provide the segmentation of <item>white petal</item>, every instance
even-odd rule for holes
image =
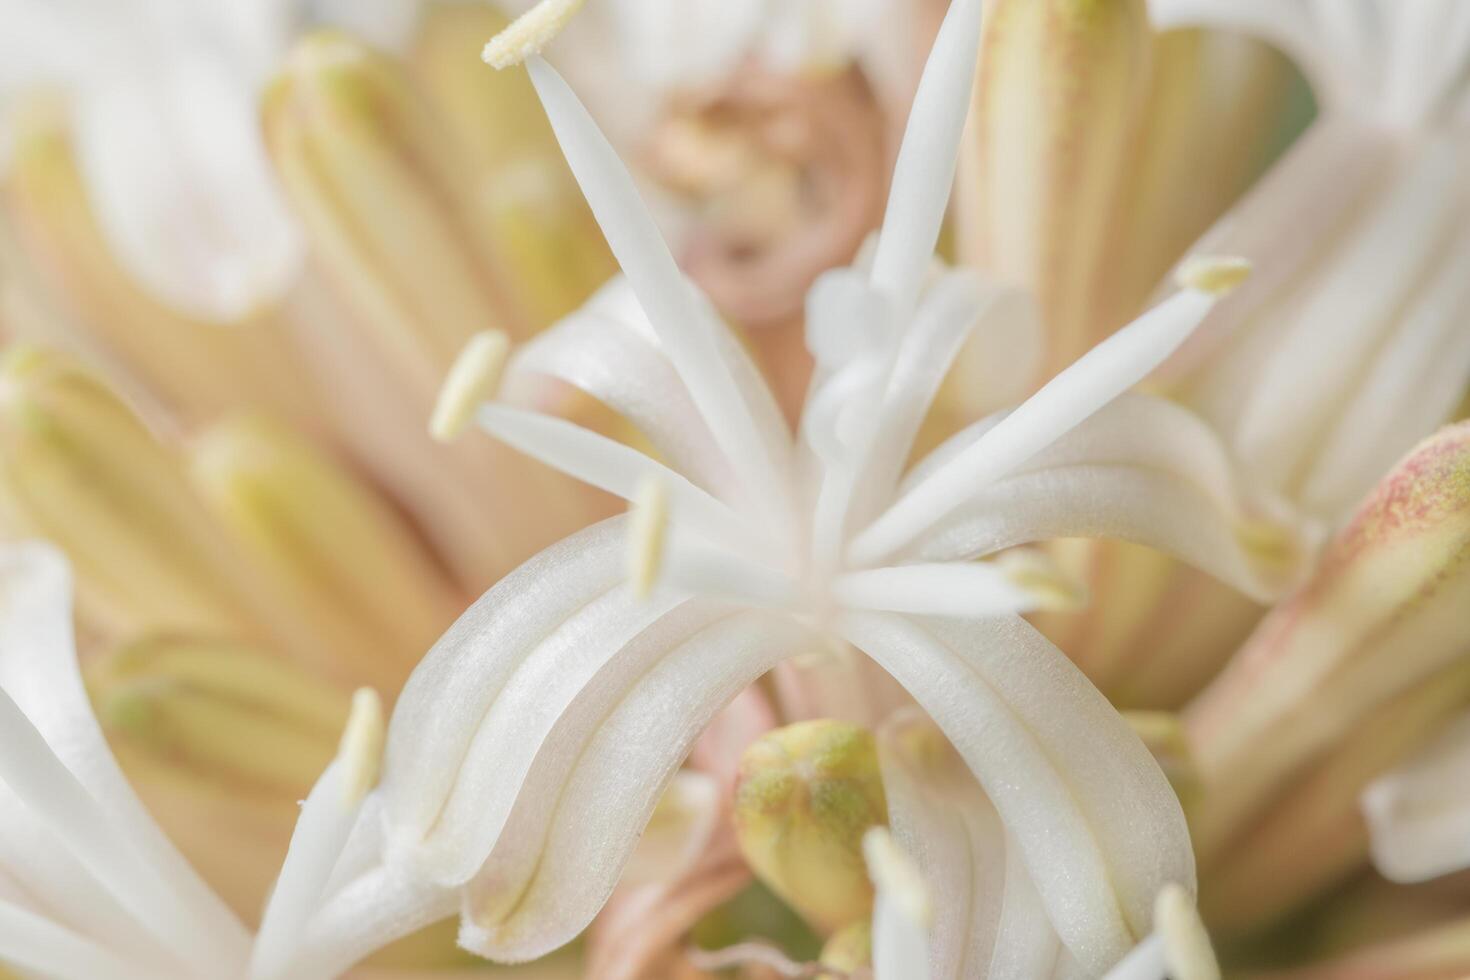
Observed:
[[[910,560],[947,561],[989,554],[1012,546],[1062,537],[1089,536],[1128,539],[1174,554],[1263,602],[1278,596],[1295,581],[1309,553],[1313,538],[1297,530],[1282,502],[1241,491],[1229,457],[1212,430],[1188,410],[1158,397],[1130,394],[1115,401],[1006,478],[978,488],[963,506],[934,526],[903,553]],[[916,467],[913,479],[983,439],[987,421],[957,436]]]
[[[650,332],[603,311],[603,305],[593,301],[520,347],[508,365],[502,389],[514,393],[518,377],[543,374],[577,387],[627,418],[649,439],[671,466],[705,489],[718,495],[738,495],[730,464],[719,451],[713,437],[678,376],[660,352]]]
[[[226,60],[197,52],[123,58],[78,95],[76,125],[77,151],[97,215],[119,259],[158,297],[188,315],[225,324],[280,298],[299,272],[303,249],[296,226],[284,207],[258,133],[254,80],[233,71]]]
[[[1456,722],[1427,748],[1404,765],[1371,783],[1362,793],[1361,806],[1368,825],[1374,865],[1383,876],[1398,882],[1424,881],[1470,867],[1470,732],[1470,716]]]
[[[950,5],[934,42],[915,95],[893,175],[889,198],[873,261],[872,283],[890,296],[895,311],[902,317],[911,309],[931,263],[954,178],[960,140],[971,97],[979,41],[982,5],[980,0],[956,0]]]
[[[1194,882],[1194,861],[1183,816],[1174,793],[1145,747],[1077,668],[1028,625],[1018,619],[969,622],[911,619],[888,614],[848,613],[838,622],[843,635],[892,673],[945,732],[988,795],[1020,850],[1053,926],[1077,962],[1099,974],[1121,957],[1150,926],[1153,896],[1166,881]]]
[[[927,885],[911,858],[894,842],[885,827],[871,827],[863,839],[864,854],[875,889],[872,923],[872,959],[874,980],[929,980],[929,920],[932,914],[931,900],[927,893]]]
[[[44,779],[46,796],[57,793],[76,798],[66,808],[78,823],[57,828],[69,848],[94,844],[98,850],[76,856],[95,875],[120,891],[130,907],[185,954],[207,963],[244,957],[248,939],[239,922],[168,841],[124,779],[93,716],[78,669],[71,623],[71,576],[62,555],[47,545],[31,543],[0,547],[0,687],[10,704],[15,738],[36,738],[36,752],[28,756],[17,742],[8,743],[18,765],[66,768]],[[23,788],[11,786],[23,800],[32,795]],[[81,839],[70,838],[69,827],[81,830]]]
[[[742,384],[731,364],[728,331],[683,276],[640,197],[626,168],[564,80],[543,60],[534,56],[526,64],[568,163],[661,344],[728,458],[736,462],[747,493],[771,518],[785,523],[793,519],[788,502],[780,499],[790,456],[789,441],[772,440],[770,427],[762,422],[774,413],[773,400],[762,384]]]
[[[154,968],[130,961],[53,922],[48,918],[0,900],[0,961],[31,974],[65,980],[91,980],[102,976],[113,980],[149,980],[158,976]]]
[[[1144,378],[1179,346],[1213,306],[1216,298],[1196,289],[1184,289],[1109,337],[1056,376],[1050,382],[945,465],[928,473],[853,541],[849,558],[863,564],[892,552],[957,507],[975,487],[1004,476],[1062,436]]]
[[[843,606],[873,610],[960,617],[983,617],[1032,611],[1046,604],[1042,596],[1023,587],[997,563],[938,562],[902,565],[848,573],[837,576],[831,586],[833,598]]]
[[[606,901],[653,810],[661,790],[710,720],[752,681],[780,661],[813,643],[811,636],[784,617],[755,612],[719,615],[712,606],[692,603],[621,651],[567,709],[521,786],[485,785],[486,794],[516,793],[515,808],[491,855],[468,889],[461,943],[480,954],[511,961],[534,957],[562,945],[582,930]],[[524,708],[510,708],[506,714],[524,714]]]

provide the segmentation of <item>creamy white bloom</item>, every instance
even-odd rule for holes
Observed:
[[[74,147],[96,215],[119,261],[152,293],[184,314],[210,321],[232,322],[281,297],[300,271],[304,248],[297,226],[281,196],[260,136],[258,96],[296,33],[307,23],[338,23],[384,45],[402,41],[416,20],[417,6],[392,0],[256,0],[148,0],[122,4],[103,0],[0,0],[0,121],[8,104],[30,89],[56,89],[68,103]]]
[[[1272,596],[1293,576],[1297,542],[1269,535],[1271,507],[1238,489],[1223,449],[1199,420],[1170,402],[1125,392],[1167,356],[1210,309],[1228,265],[1192,268],[1184,289],[1117,334],[1018,408],[969,427],[913,468],[907,462],[923,417],[957,350],[1018,316],[1015,296],[970,273],[936,270],[932,261],[970,91],[980,16],[977,0],[952,5],[921,81],[871,265],[829,272],[809,298],[808,339],[819,365],[796,439],[738,342],[679,271],[618,158],[559,74],[537,57],[528,66],[564,151],[625,273],[581,311],[511,354],[498,381],[503,394],[536,375],[571,383],[626,415],[657,448],[659,459],[560,419],[495,400],[475,413],[482,430],[608,492],[642,501],[634,540],[622,519],[603,523],[550,548],[492,588],[440,641],[408,682],[391,723],[383,786],[390,862],[465,892],[461,943],[494,959],[530,959],[573,938],[606,901],[663,788],[701,729],[739,691],[785,657],[829,645],[857,647],[890,672],[941,727],[991,800],[1036,890],[1036,904],[1079,969],[1099,976],[1150,930],[1153,897],[1166,882],[1193,883],[1193,860],[1177,800],[1144,746],[1085,678],[1016,613],[1076,600],[1064,581],[1032,561],[975,561],[1015,545],[1062,535],[1122,533],[1186,556],[1257,596]],[[455,403],[484,389],[458,372],[445,397]],[[654,587],[640,600],[627,573],[631,564]],[[466,405],[447,404],[439,417],[462,418]]]
[[[1283,48],[1305,72],[1319,100],[1319,117],[1286,156],[1199,246],[1245,255],[1262,273],[1210,317],[1183,372],[1181,397],[1211,421],[1256,476],[1328,522],[1342,519],[1403,451],[1450,416],[1470,378],[1470,198],[1462,167],[1470,148],[1470,4],[1445,0],[1151,0],[1151,14],[1163,27],[1201,25],[1249,33]]]
[[[381,835],[377,796],[367,794],[380,757],[382,724],[375,697],[360,691],[338,759],[328,767],[305,803],[287,859],[256,940],[190,867],[151,818],[122,775],[90,708],[79,672],[72,633],[70,572],[63,557],[49,545],[28,543],[0,547],[0,963],[59,980],[288,980],[333,977],[369,952],[453,910],[448,893],[386,871],[379,861]]]

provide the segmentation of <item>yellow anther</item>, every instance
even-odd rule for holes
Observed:
[[[540,53],[544,46],[556,37],[583,5],[584,0],[544,0],[515,20],[486,44],[482,52],[482,59],[497,70],[521,64],[529,58]]]
[[[475,334],[465,346],[452,366],[440,390],[431,418],[429,432],[435,440],[446,443],[457,439],[467,426],[482,403],[492,398],[498,387],[510,349],[510,338],[500,330],[488,330]]]
[[[1035,597],[1037,609],[1062,612],[1076,611],[1086,607],[1089,598],[1086,587],[1082,581],[1066,573],[1056,561],[1044,551],[1033,548],[1016,548],[1005,552],[995,560],[1010,582]]]
[[[863,851],[870,877],[879,894],[893,901],[903,913],[913,921],[927,928],[932,920],[932,904],[920,870],[913,860],[894,840],[890,832],[883,826],[875,826],[868,829],[863,838]]]
[[[668,493],[665,484],[656,478],[646,478],[639,487],[630,505],[630,542],[627,571],[631,587],[636,597],[642,599],[650,595],[660,573],[664,554],[668,521]]]
[[[375,690],[364,687],[354,693],[349,717],[339,746],[338,761],[341,767],[341,781],[345,802],[353,806],[364,797],[377,781],[383,752],[385,728],[381,700]]]
[[[1175,980],[1220,980],[1221,974],[1209,937],[1193,899],[1183,887],[1171,883],[1164,886],[1156,896],[1154,911],[1155,928],[1162,941],[1167,974]]]
[[[1250,276],[1252,269],[1251,261],[1241,257],[1219,256],[1188,256],[1179,266],[1175,275],[1176,282],[1182,287],[1207,293],[1217,297],[1224,296],[1236,288]]]

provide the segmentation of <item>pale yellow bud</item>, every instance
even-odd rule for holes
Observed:
[[[0,204],[15,234],[20,275],[42,302],[39,316],[27,317],[21,338],[88,351],[131,383],[154,394],[168,410],[187,420],[208,418],[219,410],[249,404],[268,408],[288,418],[303,420],[320,416],[308,380],[278,310],[262,310],[239,323],[225,325],[199,322],[175,311],[145,291],[116,259],[93,211],[73,149],[67,116],[60,102],[36,97],[10,116],[13,153],[5,181],[0,184]]]
[[[1267,617],[1223,674],[1192,705],[1185,718],[1204,786],[1193,824],[1207,911],[1220,927],[1237,932],[1265,926],[1362,864],[1367,837],[1354,801],[1367,783],[1433,737],[1443,723],[1470,702],[1470,642],[1463,629],[1470,592],[1470,423],[1460,423],[1421,443],[1392,470],[1326,551],[1314,578]]]
[[[9,520],[20,529],[60,543],[76,567],[81,608],[92,624],[114,635],[167,631],[260,638],[276,624],[262,594],[192,490],[177,459],[96,375],[68,356],[34,347],[12,348],[0,366],[0,480]]]
[[[372,488],[304,438],[262,416],[238,416],[206,430],[190,446],[190,472],[194,485],[239,546],[277,586],[297,617],[311,633],[318,667],[348,682],[368,681],[395,691],[421,655],[461,609],[464,602],[402,516]]]
[[[735,820],[741,849],[752,869],[768,886],[819,929],[832,930],[870,914],[873,893],[861,846],[866,829],[886,822],[886,806],[874,737],[864,728],[830,719],[797,723],[769,733],[750,745],[741,759],[735,802]]]
[[[959,229],[961,251],[966,260],[1035,290],[1042,303],[1049,341],[1049,375],[1089,348],[1090,290],[1103,258],[1112,247],[1108,237],[1111,207],[1136,121],[1147,97],[1152,41],[1144,0],[997,0],[987,11],[968,143],[962,165]]]
[[[299,809],[298,804],[333,757],[348,713],[349,697],[285,660],[238,644],[214,641],[157,638],[140,642],[90,661],[85,676],[99,718],[128,777],[171,838],[209,881],[249,921],[253,921],[275,876]]]

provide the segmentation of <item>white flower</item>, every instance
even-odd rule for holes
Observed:
[[[1406,449],[1449,417],[1470,380],[1470,334],[1463,322],[1470,305],[1470,197],[1462,173],[1470,144],[1470,6],[1456,0],[1151,0],[1151,13],[1164,26],[1201,25],[1246,32],[1279,46],[1295,59],[1314,86],[1320,114],[1306,134],[1200,246],[1245,255],[1263,272],[1207,320],[1185,372],[1182,398],[1214,423],[1254,476],[1327,521],[1340,521]]]
[[[949,191],[974,68],[980,3],[964,0],[951,6],[918,92],[871,268],[832,271],[811,293],[808,336],[819,370],[795,441],[741,347],[678,270],[615,154],[560,76],[537,57],[528,66],[556,133],[627,278],[505,360],[482,341],[446,389],[440,421],[470,419],[505,442],[619,496],[642,500],[635,538],[620,519],[597,525],[545,551],[491,589],[439,642],[409,681],[391,723],[383,786],[390,861],[464,892],[463,944],[495,959],[533,958],[575,937],[607,899],[663,787],[708,719],[743,688],[788,655],[848,643],[889,670],[946,733],[992,802],[1061,944],[1084,972],[1099,976],[1149,930],[1154,896],[1166,882],[1193,883],[1193,861],[1179,804],[1148,752],[1094,687],[1016,613],[1074,600],[1050,568],[1024,556],[974,561],[1012,546],[1063,535],[1125,534],[1187,556],[1255,595],[1272,596],[1292,577],[1296,542],[1268,536],[1259,509],[1236,490],[1223,450],[1199,420],[1167,401],[1125,393],[1178,345],[1242,269],[1222,261],[1187,270],[1189,286],[1117,334],[1012,412],[978,422],[905,473],[918,427],[951,359],[970,335],[1003,337],[1017,314],[1013,296],[966,272],[933,272],[932,254]],[[485,389],[510,394],[531,375],[558,377],[624,413],[659,450],[660,460],[565,421],[496,401],[472,411]],[[628,568],[653,586],[640,600]]]
[[[0,64],[0,111],[29,89],[59,89],[70,110],[74,148],[98,219],[118,259],[150,292],[182,313],[208,321],[234,322],[279,299],[299,273],[305,246],[281,194],[260,137],[257,97],[304,21],[345,24],[384,44],[407,35],[417,7],[394,0],[307,3],[302,0],[147,0],[128,4],[99,0],[0,0]]]
[[[47,544],[31,543],[0,547],[0,961],[33,974],[67,980],[274,980],[334,976],[364,955],[453,909],[446,893],[383,869],[378,860],[381,838],[377,796],[367,794],[377,771],[382,735],[381,711],[370,691],[359,692],[341,751],[310,793],[256,940],[192,869],[159,829],[123,777],[87,702],[72,640],[69,569],[61,555]]]

